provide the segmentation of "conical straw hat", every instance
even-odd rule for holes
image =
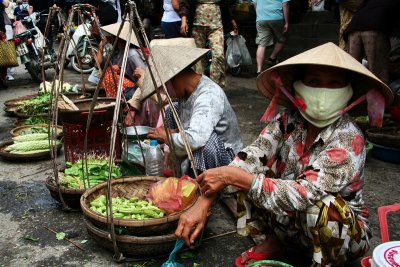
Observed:
[[[283,82],[285,88],[293,93],[293,81],[300,78],[295,72],[307,65],[312,65],[331,66],[347,70],[351,72],[351,81],[354,93],[350,103],[354,100],[363,95],[373,88],[379,89],[385,100],[385,107],[391,105],[394,97],[390,88],[373,74],[359,62],[350,55],[333,43],[329,42],[304,52],[286,60],[268,69],[260,74],[257,78],[257,87],[261,93],[271,100],[275,92],[274,84],[271,78],[272,71],[277,71]],[[351,112],[357,114],[366,114],[367,110],[366,105],[366,101],[364,101],[352,109]],[[281,94],[278,103],[286,107],[294,107],[285,95]]]
[[[161,81],[159,80],[152,61],[149,57],[149,64],[153,71],[154,76],[157,82],[157,88],[175,76],[183,70],[193,64],[208,52],[208,49],[194,48],[186,46],[162,46],[156,45],[152,47],[150,52],[152,55],[156,64],[161,77]],[[150,96],[155,92],[155,88],[148,67],[147,69],[144,78],[142,89],[141,100],[143,100]]]
[[[101,27],[102,30],[112,35],[117,36],[121,23],[122,22],[117,22],[119,23],[116,23]],[[129,21],[125,21],[125,22],[121,31],[119,38],[123,39],[123,40],[127,41],[127,39],[129,31]],[[132,31],[130,41],[130,43],[138,47],[139,47],[139,44],[137,39],[133,30]]]

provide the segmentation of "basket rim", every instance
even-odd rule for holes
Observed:
[[[375,135],[384,136],[389,136],[393,138],[399,138],[400,140],[400,135],[397,135],[399,136],[383,133],[381,133],[385,130],[389,130],[387,131],[394,130],[399,130],[400,132],[400,126],[396,126],[398,127],[389,127],[375,128],[371,128],[366,130],[366,133],[372,135],[370,134],[377,136]]]
[[[20,105],[11,104],[9,104],[14,102],[27,100],[32,98],[38,96],[37,92],[36,94],[29,95],[18,97],[19,98],[10,99],[4,102],[4,105],[7,106],[18,106]]]
[[[17,132],[24,129],[28,128],[39,127],[48,127],[48,124],[36,124],[32,125],[24,125],[16,127],[9,131],[13,138],[14,137],[21,135],[16,133]],[[62,130],[63,130],[62,126],[57,125],[57,130],[60,130],[61,132],[57,134],[57,136],[61,136],[62,135]]]
[[[82,195],[85,191],[85,189],[71,189],[61,185],[59,185],[61,193],[74,195]],[[51,191],[58,193],[58,188],[56,184],[55,185],[55,180],[50,177],[50,176],[46,178],[45,184],[47,188]]]
[[[124,235],[120,235],[116,234],[116,240],[121,242],[127,242],[141,244],[159,244],[160,241],[175,241],[177,238],[174,233],[169,234],[154,236],[142,236]],[[100,237],[108,240],[111,238],[109,237],[110,233],[109,232],[102,229],[100,229],[94,225],[91,221],[84,217],[84,221],[87,228],[90,228],[90,230]]]
[[[33,115],[31,115],[23,113],[17,111],[18,109],[14,112],[15,116],[16,116],[20,118],[38,117],[48,117],[50,113],[44,113]]]
[[[143,220],[125,219],[113,218],[114,225],[132,227],[136,227],[151,226],[169,222],[175,221],[179,219],[181,214],[192,206],[193,206],[197,199],[197,198],[188,206],[184,210],[167,215],[161,218],[156,218]],[[109,221],[107,217],[93,211],[86,205],[86,199],[93,193],[97,191],[106,187],[108,182],[107,181],[88,189],[84,193],[81,197],[80,202],[81,208],[85,216],[86,216],[96,221],[98,221],[109,225]],[[111,185],[115,184],[127,182],[150,181],[156,182],[164,179],[164,177],[154,176],[129,176],[113,179],[112,178]]]

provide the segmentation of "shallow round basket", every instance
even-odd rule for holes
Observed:
[[[125,219],[120,219],[114,218],[114,223],[116,226],[125,227],[129,234],[137,236],[149,236],[169,233],[175,229],[176,229],[179,218],[184,211],[180,211],[160,218],[143,220]],[[112,197],[123,197],[128,198],[137,197],[144,200],[151,184],[164,179],[164,177],[150,176],[138,176],[136,177],[129,177],[114,179],[112,182]],[[90,209],[90,202],[101,195],[106,195],[107,191],[107,182],[105,182],[87,190],[82,196],[80,203],[85,217],[89,220],[98,228],[108,230],[108,222],[107,217],[95,212]],[[185,208],[188,209],[197,200],[194,199],[193,203],[189,207]]]
[[[7,107],[3,107],[5,108],[3,109],[8,116],[17,116],[16,113],[16,112],[19,107],[20,106],[5,106]]]
[[[385,146],[371,142],[370,140],[367,140],[367,142],[373,145],[372,152],[372,156],[380,160],[387,162],[396,163],[400,163],[400,148],[396,148]]]
[[[48,117],[49,115],[48,113],[44,113],[40,114],[32,115],[20,112],[18,109],[15,112],[15,116],[21,118],[38,117]],[[16,107],[19,108],[19,106]]]
[[[60,185],[60,191],[63,199],[66,205],[72,208],[76,209],[80,209],[80,199],[82,195],[85,191],[85,189],[70,189]],[[61,203],[61,199],[60,197],[59,190],[55,181],[54,177],[48,177],[46,180],[45,184],[46,186],[49,190],[52,197],[57,201]]]
[[[74,101],[74,103],[78,108],[80,110],[74,110],[60,109],[58,110],[60,121],[64,123],[77,124],[82,124],[82,123],[86,124],[88,113],[90,109],[91,103],[93,99],[92,98],[88,99],[78,100]],[[105,98],[99,97],[96,104],[101,106],[95,108],[93,112],[92,124],[99,124],[105,122],[112,121],[115,105],[115,98]],[[114,105],[111,104],[114,103]]]
[[[26,125],[17,127],[11,130],[10,133],[12,136],[13,137],[19,136],[21,133],[21,132],[30,128],[37,127],[41,128],[39,127],[47,128],[48,126],[48,124],[38,124],[34,125]],[[63,132],[61,131],[63,130],[61,126],[57,126],[57,136],[58,138],[62,137]]]
[[[291,265],[283,262],[272,260],[261,260],[259,261],[255,261],[246,266],[249,267],[295,267]]]
[[[78,93],[64,93],[64,95],[68,97],[70,100],[74,101],[78,100],[87,99],[91,97],[91,94],[87,93],[86,94]]]
[[[48,159],[51,157],[50,150],[41,152],[26,154],[19,154],[11,153],[3,150],[8,146],[11,145],[15,142],[12,140],[8,140],[3,142],[0,144],[0,155],[4,160],[21,162],[22,161],[34,161],[39,160]],[[57,151],[61,151],[62,144],[58,144],[60,145],[57,145]]]
[[[371,143],[388,147],[395,148],[400,148],[400,127],[384,127],[380,128],[376,128],[368,129],[366,133],[367,138]]]
[[[24,96],[14,99],[11,99],[4,102],[4,105],[8,107],[9,106],[17,106],[21,105],[24,101],[32,98],[38,95],[39,94],[34,94],[30,95]]]
[[[167,255],[173,250],[176,240],[176,236],[170,232],[169,234],[154,236],[143,237],[126,235],[116,235],[116,240],[119,250],[124,254],[140,258],[148,257],[163,255]],[[89,220],[85,219],[85,224],[89,235],[100,245],[108,250],[113,251],[113,244],[110,238],[110,233],[106,230],[100,229]]]

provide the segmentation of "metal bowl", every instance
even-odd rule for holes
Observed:
[[[152,127],[146,126],[129,126],[131,127],[122,128],[121,130],[121,134],[125,135],[129,138],[127,139],[142,139],[146,138],[148,133],[151,128]],[[136,131],[135,129],[136,127]]]

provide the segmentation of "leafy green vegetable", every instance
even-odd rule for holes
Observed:
[[[48,123],[48,119],[44,117],[30,117],[24,121],[24,125],[31,125],[40,124],[44,124]]]
[[[47,93],[45,94],[39,95],[33,98],[27,100],[23,102],[18,111],[28,115],[33,115],[44,114],[49,112],[51,94]]]
[[[63,232],[58,232],[56,235],[56,239],[59,240],[63,240],[65,238],[66,234]]]
[[[88,179],[86,179],[86,168],[84,164],[82,164],[82,160],[78,160],[78,161],[74,163],[70,162],[66,162],[66,167],[67,167],[64,171],[65,176],[62,179],[61,183],[66,187],[74,189],[83,189],[89,187],[90,183],[90,187],[94,186],[107,180],[108,178],[109,165],[107,160],[93,157],[94,158],[88,158],[87,161]],[[119,167],[113,164],[111,177],[116,178],[121,177],[122,175]],[[89,178],[89,184],[87,183]]]

